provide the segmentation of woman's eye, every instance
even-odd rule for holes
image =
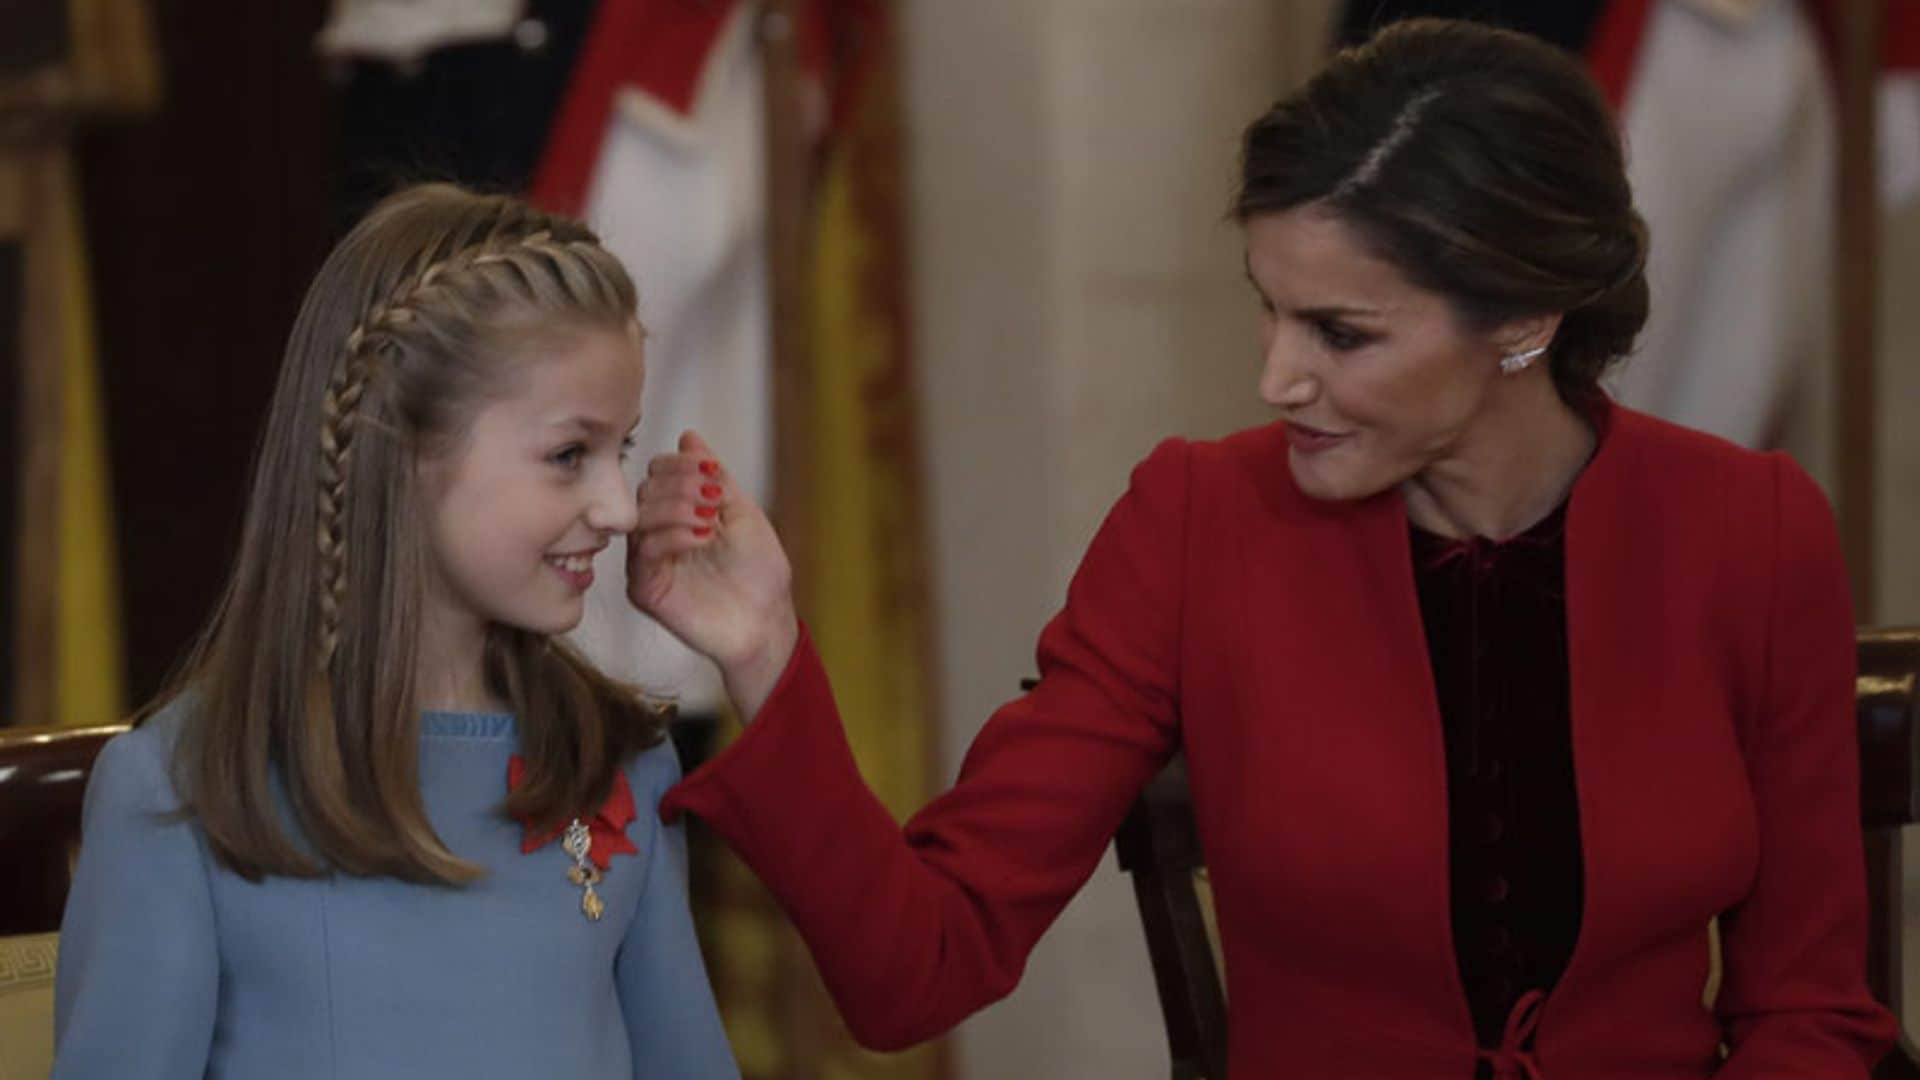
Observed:
[[[635,439],[630,436],[623,439],[620,445],[619,456],[621,461],[626,461],[635,449]]]
[[[1351,351],[1369,343],[1371,338],[1367,335],[1352,330],[1337,323],[1321,321],[1314,324],[1316,332],[1325,344],[1332,350],[1342,352]]]
[[[578,466],[584,454],[584,447],[574,443],[555,452],[548,459],[554,464],[566,469],[572,469]]]

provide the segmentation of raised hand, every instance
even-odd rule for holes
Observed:
[[[720,666],[730,695],[745,717],[757,712],[790,658],[799,633],[791,595],[791,567],[766,514],[734,484],[709,447],[694,431],[681,435],[678,452],[654,457],[638,493],[638,527],[628,538],[628,595],[635,606]]]

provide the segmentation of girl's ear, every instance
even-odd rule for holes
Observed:
[[[444,491],[450,471],[449,455],[414,452],[408,466],[413,472],[413,488],[419,499],[430,502],[438,498]]]

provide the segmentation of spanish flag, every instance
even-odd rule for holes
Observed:
[[[810,630],[832,679],[851,747],[870,786],[899,819],[910,815],[929,800],[937,731],[931,672],[929,589],[919,433],[910,350],[898,61],[892,5],[874,4],[845,21],[836,37],[850,41],[853,61],[833,95],[836,115],[817,189],[810,253],[806,414],[798,419],[809,436],[806,525],[811,541],[798,546]],[[819,1076],[844,1080],[923,1080],[944,1074],[943,1049],[935,1044],[897,1055],[866,1054],[840,1033],[822,1048]]]
[[[0,287],[9,290],[0,308],[9,393],[0,395],[6,411],[8,461],[0,494],[5,500],[5,603],[0,603],[7,653],[0,667],[6,723],[23,726],[104,724],[121,719],[125,701],[115,547],[108,489],[99,375],[92,330],[84,240],[71,171],[63,153],[49,149],[0,161],[0,186],[6,189],[0,227],[6,272],[0,274]]]
[[[537,203],[584,216],[633,273],[649,338],[643,445],[634,469],[689,427],[698,429],[757,500],[803,504],[780,523],[795,560],[796,593],[839,697],[850,742],[869,784],[903,818],[928,801],[934,740],[918,437],[909,364],[894,8],[888,0],[792,0],[793,45],[805,85],[811,157],[796,360],[804,392],[776,402],[769,255],[767,67],[760,34],[763,6],[743,0],[601,0],[530,188]],[[745,866],[695,832],[695,908],[712,980],[743,1075],[752,1080],[935,1080],[945,1073],[939,1044],[889,1056],[864,1052],[849,1036],[796,934]],[[605,668],[679,698],[684,712],[720,706],[718,679],[614,593],[598,608],[594,596],[574,641]],[[775,454],[775,429],[803,442],[803,454]]]
[[[65,146],[23,143],[0,155],[0,310],[0,355],[12,393],[0,394],[10,458],[0,476],[3,570],[4,657],[0,657],[1,724],[94,726],[122,719],[126,702],[115,532],[111,510],[99,361],[95,343],[85,239],[74,170]],[[144,0],[73,0],[35,5],[25,11],[0,80],[17,98],[75,119],[150,111],[158,101],[161,80]]]
[[[57,543],[53,721],[67,727],[118,722],[126,707],[116,536],[111,508],[98,355],[95,342],[84,233],[75,189],[71,182],[61,186],[54,239],[64,302],[59,326],[62,366]]]

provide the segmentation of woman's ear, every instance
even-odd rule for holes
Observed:
[[[1513,319],[1496,327],[1488,337],[1502,355],[1513,355],[1543,348],[1551,345],[1563,320],[1561,312]]]

